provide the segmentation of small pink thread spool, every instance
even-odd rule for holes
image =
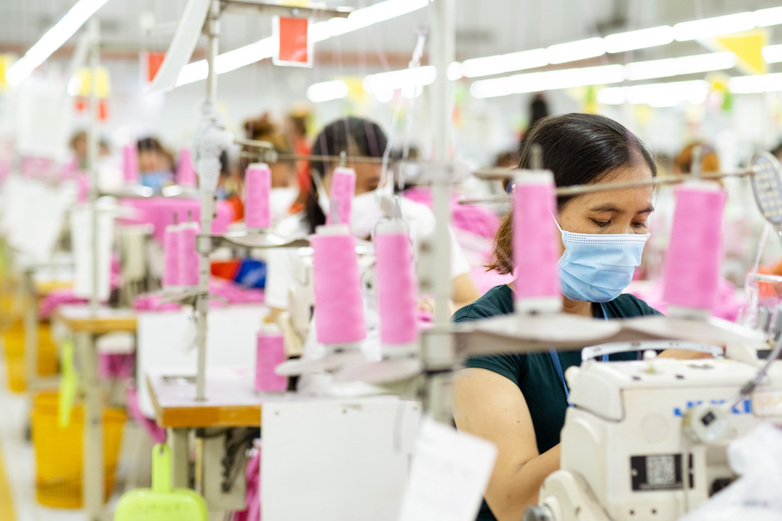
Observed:
[[[179,286],[189,287],[198,286],[199,280],[200,256],[196,250],[196,239],[200,229],[199,225],[191,220],[191,215],[189,212],[188,221],[180,225],[178,245],[179,255]]]
[[[380,321],[380,336],[385,355],[406,355],[415,350],[419,336],[417,320],[417,284],[414,270],[411,243],[406,227],[402,221],[394,220],[380,222],[376,227],[374,240],[376,256],[377,290]]]
[[[190,152],[188,148],[183,148],[180,153],[179,163],[177,168],[176,179],[177,184],[183,187],[195,187],[197,183],[196,173],[192,163]]]
[[[255,378],[254,386],[255,390],[261,392],[281,392],[287,390],[287,377],[275,373],[275,368],[286,360],[283,335],[277,326],[273,324],[266,324],[257,334]]]
[[[248,229],[267,229],[271,227],[270,199],[271,183],[271,171],[268,165],[261,163],[256,163],[249,165],[246,171],[245,184],[245,224]]]
[[[128,144],[123,147],[123,164],[124,180],[126,185],[135,185],[139,184],[138,154],[138,150],[136,144]]]
[[[352,203],[355,192],[356,180],[356,174],[353,169],[342,167],[338,167],[334,172],[332,176],[330,195],[330,207],[327,213],[326,225],[335,224],[350,224]]]
[[[540,312],[556,312],[561,310],[562,300],[557,266],[558,258],[556,228],[552,220],[556,213],[556,201],[554,176],[550,171],[539,170],[517,172],[514,177],[515,187],[513,199],[513,257],[516,274],[515,290],[516,294],[516,311],[521,313]]]
[[[167,225],[164,234],[164,268],[162,280],[162,286],[165,288],[172,288],[180,286],[179,279],[180,270],[179,259],[179,242],[180,238],[179,236],[181,228],[178,223],[177,214],[174,212],[173,224]]]
[[[691,182],[677,188],[675,193],[676,201],[673,224],[664,273],[664,299],[669,305],[668,310],[670,316],[696,315],[701,316],[708,315],[715,303],[721,272],[722,240],[721,231],[722,216],[726,194],[715,183],[701,182]]]
[[[350,233],[347,225],[320,226],[311,240],[313,251],[313,277],[315,297],[315,308],[317,316],[317,339],[319,343],[327,345],[340,345],[353,344],[366,338],[366,334],[360,273],[354,238]]]

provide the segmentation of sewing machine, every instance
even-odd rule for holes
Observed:
[[[776,361],[755,391],[732,407],[728,405],[757,373],[759,364],[725,359],[679,360],[657,358],[636,362],[606,362],[586,361],[579,367],[571,367],[566,374],[573,406],[568,409],[561,437],[562,448],[561,469],[548,477],[541,488],[538,506],[527,510],[524,521],[615,520],[652,521],[675,520],[697,507],[737,478],[728,466],[726,448],[729,442],[747,433],[762,422],[782,422],[782,364]]]

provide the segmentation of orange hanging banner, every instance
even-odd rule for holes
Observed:
[[[275,44],[275,51],[273,57],[274,65],[308,67],[312,66],[313,51],[312,42],[309,36],[310,20],[306,18],[280,17],[275,17],[273,21],[273,36]],[[280,2],[285,5],[295,5],[301,7],[308,7],[308,1],[294,1]]]
[[[165,58],[166,54],[165,52],[144,51],[140,53],[140,57],[143,81],[148,84],[152,83],[160,68]]]

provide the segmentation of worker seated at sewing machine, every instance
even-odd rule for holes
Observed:
[[[342,152],[346,152],[346,166],[355,170],[355,191],[349,225],[354,235],[361,239],[370,240],[375,226],[380,220],[391,216],[394,202],[382,191],[385,186],[381,160],[388,144],[385,132],[375,123],[361,118],[350,117],[337,120],[323,128],[313,143],[313,156],[339,157]],[[282,237],[300,237],[315,233],[316,228],[326,223],[334,174],[339,162],[325,160],[311,161],[310,178],[312,183],[304,212],[285,218],[274,231]],[[270,308],[269,321],[273,321],[291,306],[289,295],[292,287],[303,284],[299,274],[305,271],[303,258],[296,249],[278,249],[269,252],[266,294],[266,302]],[[479,293],[470,276],[470,265],[451,232],[452,261],[450,268],[454,309],[477,300]],[[400,198],[401,214],[409,227],[413,243],[419,247],[424,238],[434,233],[435,218],[427,206]],[[376,162],[352,161],[351,157],[377,158]],[[431,303],[427,301],[420,304],[424,310],[431,311]],[[374,302],[369,297],[366,302]]]
[[[472,358],[456,377],[454,393],[454,419],[459,429],[493,441],[499,451],[478,520],[519,520],[527,507],[537,504],[541,483],[560,466],[560,432],[564,424],[569,392],[564,376],[568,368],[581,364],[580,352],[520,354]],[[647,219],[654,210],[652,186],[645,186],[557,198],[558,214],[539,226],[557,226],[561,232],[561,256],[559,266],[564,310],[569,313],[606,320],[660,314],[641,300],[622,291],[630,284],[648,238]],[[542,167],[552,171],[557,186],[652,180],[658,172],[653,157],[641,141],[622,125],[606,117],[589,114],[567,114],[543,119],[530,131],[522,146],[520,169],[531,168],[532,145],[539,145],[543,150]],[[453,317],[457,323],[513,313],[514,290],[513,283],[495,287],[474,303],[459,310]],[[508,214],[496,236],[493,262],[489,268],[503,274],[512,274],[512,215]],[[610,360],[638,360],[638,353],[621,353],[610,356]],[[662,354],[674,357],[697,357],[701,354],[673,351]]]

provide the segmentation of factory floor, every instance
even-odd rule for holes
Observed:
[[[30,400],[27,395],[11,393],[6,382],[7,374],[2,346],[0,344],[0,521],[80,521],[86,518],[83,510],[54,509],[41,506],[36,501],[35,483],[36,463],[32,442],[24,437],[29,422]],[[134,460],[132,452],[137,445],[140,433],[132,424],[126,424],[115,486],[113,494],[103,516],[106,521],[112,519],[114,507],[125,486],[125,478],[128,474],[127,462]]]

